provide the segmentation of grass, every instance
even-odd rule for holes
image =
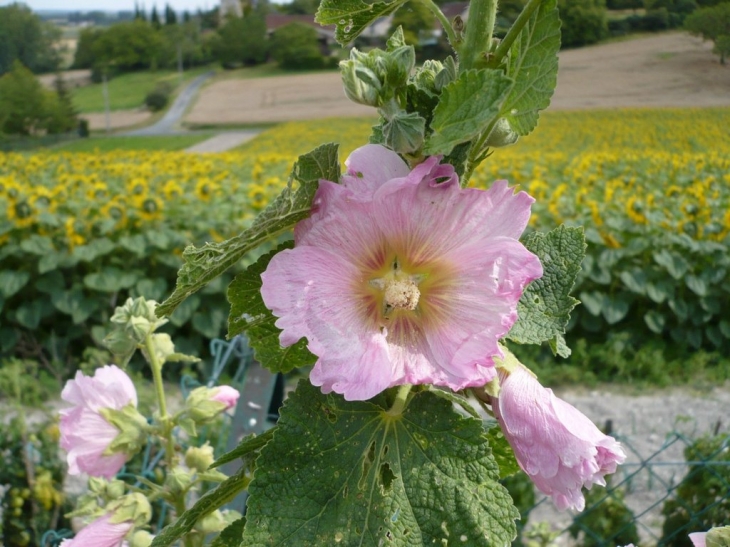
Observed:
[[[109,80],[108,85],[110,110],[121,110],[137,108],[143,105],[146,95],[154,89],[159,82],[167,82],[176,87],[178,86],[178,72],[170,70],[160,70],[158,71],[146,71],[121,74]],[[74,106],[79,113],[104,112],[103,84],[92,84],[88,86],[72,89],[72,99]],[[185,82],[209,70],[209,67],[201,67],[184,72],[183,81]]]
[[[206,133],[198,133],[190,135],[155,136],[123,137],[94,137],[76,140],[53,148],[54,151],[73,152],[106,152],[114,150],[146,150],[155,151],[159,150],[174,151],[185,149],[209,138],[212,134]]]

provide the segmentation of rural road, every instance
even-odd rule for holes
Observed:
[[[152,136],[176,134],[182,132],[179,126],[183,116],[202,85],[207,80],[215,74],[211,71],[203,74],[194,79],[191,83],[187,85],[177,97],[170,108],[162,118],[154,124],[144,128],[123,133],[121,136]]]

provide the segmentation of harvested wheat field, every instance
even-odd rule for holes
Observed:
[[[603,108],[637,106],[713,106],[730,105],[730,66],[722,66],[711,52],[711,44],[684,33],[676,32],[561,52],[558,85],[552,104],[552,109]],[[188,124],[252,124],[327,117],[362,116],[375,115],[373,109],[352,103],[344,96],[338,72],[254,79],[235,79],[216,82],[205,88],[185,119]]]

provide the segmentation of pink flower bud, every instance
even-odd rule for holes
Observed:
[[[131,519],[117,524],[111,522],[112,514],[107,514],[94,521],[84,528],[72,539],[66,539],[60,545],[60,547],[120,547],[123,543],[124,538],[134,526],[134,522]]]
[[[212,400],[225,404],[227,410],[234,409],[239,398],[240,394],[237,390],[229,386],[224,385],[213,388],[213,393],[211,399]]]
[[[606,485],[604,475],[615,472],[617,466],[627,458],[619,443],[612,437],[604,435],[590,420],[573,406],[555,396],[551,390],[544,388],[526,368],[519,366],[511,373],[500,372],[500,396],[492,399],[492,407],[506,437],[513,449],[519,465],[528,475],[540,491],[550,496],[560,511],[569,508],[583,510],[586,503],[580,488],[590,488],[593,484]]]

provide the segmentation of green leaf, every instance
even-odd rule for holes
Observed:
[[[20,248],[26,252],[39,256],[43,256],[54,251],[54,247],[50,238],[40,235],[34,234],[23,240],[20,244]]]
[[[11,297],[19,291],[26,285],[30,278],[30,273],[26,271],[17,271],[5,270],[0,272],[0,294],[6,298]]]
[[[562,225],[547,233],[532,232],[524,240],[525,247],[538,256],[542,264],[544,273],[541,278],[534,281],[527,287],[518,304],[518,319],[508,334],[508,338],[516,342],[526,344],[539,344],[545,341],[555,340],[555,348],[563,350],[558,354],[566,358],[568,353],[565,344],[559,344],[556,337],[565,333],[565,329],[570,318],[570,312],[579,301],[570,296],[586,250],[585,238],[582,229]]]
[[[657,334],[661,334],[662,333],[666,323],[666,319],[661,313],[655,310],[649,310],[644,316],[644,321],[651,331]]]
[[[245,490],[249,482],[245,468],[241,468],[237,473],[221,483],[214,489],[207,492],[189,509],[179,516],[174,523],[164,528],[155,538],[150,547],[165,547],[171,545],[184,535],[190,532],[198,521],[200,519],[225,505],[235,498],[241,491]]]
[[[37,328],[43,315],[44,307],[43,301],[37,300],[32,301],[32,302],[21,305],[16,311],[15,317],[18,324],[30,330],[33,330]]]
[[[654,261],[665,268],[673,278],[678,280],[682,278],[689,269],[689,264],[685,258],[678,254],[666,249],[660,251],[653,254]]]
[[[426,143],[425,152],[429,154],[447,154],[458,144],[471,140],[496,122],[512,81],[499,70],[482,69],[465,71],[459,75],[458,79],[444,87],[431,124],[432,134]]]
[[[400,0],[367,2],[362,0],[322,0],[315,16],[315,21],[323,26],[330,25],[336,25],[335,38],[343,47],[355,38],[368,26],[377,19],[390,15],[407,0]]]
[[[64,255],[55,251],[52,251],[40,257],[38,264],[38,270],[40,274],[45,274],[45,273],[53,271],[57,269]]]
[[[123,289],[127,289],[134,285],[139,275],[134,271],[126,271],[116,267],[110,266],[105,266],[98,272],[88,274],[84,277],[83,282],[85,286],[93,290],[110,293],[117,292]]]
[[[116,246],[112,241],[106,238],[100,238],[91,241],[89,244],[81,246],[75,247],[72,253],[74,257],[81,261],[88,262],[92,262],[101,256],[108,254],[114,250]]]
[[[486,424],[486,432],[492,452],[493,456],[499,467],[499,475],[500,479],[510,476],[518,472],[520,468],[513,451],[497,422],[491,422]]]
[[[245,517],[235,521],[223,530],[218,537],[214,539],[210,546],[211,547],[237,547],[241,544],[244,528],[246,521]]]
[[[60,291],[64,289],[64,275],[60,272],[55,270],[42,275],[35,283],[35,287],[38,291],[43,292],[48,294],[52,294],[57,291]]]
[[[630,302],[624,295],[620,294],[619,295],[609,296],[604,299],[604,303],[602,309],[602,313],[605,320],[611,325],[615,324],[625,318],[630,308]]]
[[[249,458],[253,455],[256,456],[260,450],[270,441],[276,428],[272,428],[259,435],[253,434],[249,435],[242,439],[236,447],[216,460],[210,467],[212,469],[233,461],[238,459]]]
[[[163,298],[167,290],[167,281],[162,277],[154,279],[145,278],[138,281],[135,286],[136,295],[143,296],[149,300],[159,301]]]
[[[685,280],[687,287],[700,297],[708,296],[708,287],[706,281],[700,277],[690,274],[685,277]]]
[[[722,333],[725,338],[730,339],[730,321],[726,320],[722,320],[719,324],[719,328],[721,333]]]
[[[13,349],[18,341],[19,337],[15,329],[11,328],[3,327],[0,330],[0,351],[7,352]]]
[[[224,308],[220,307],[211,307],[204,311],[196,313],[192,318],[192,324],[195,330],[207,338],[210,339],[221,337],[226,321],[226,313]]]
[[[199,307],[201,301],[199,295],[193,295],[182,302],[170,316],[170,322],[177,327],[182,326],[190,320]]]
[[[146,238],[141,234],[136,234],[134,235],[122,236],[119,240],[119,245],[123,248],[141,257],[144,256],[147,246]]]
[[[80,287],[76,287],[69,291],[59,291],[51,294],[51,300],[55,308],[63,313],[71,316],[74,324],[79,324],[87,320],[98,308],[98,300],[86,297]]]
[[[228,323],[228,339],[245,331],[256,358],[263,366],[273,372],[288,372],[295,368],[313,364],[317,359],[307,350],[307,341],[303,338],[293,345],[285,348],[281,347],[279,340],[280,329],[275,326],[276,319],[265,305],[261,296],[261,273],[265,271],[272,257],[283,248],[290,248],[294,245],[289,243],[263,256],[246,270],[238,275],[229,286],[227,294],[231,307]]]
[[[669,298],[674,297],[674,285],[670,279],[664,279],[660,280],[656,280],[648,283],[646,287],[646,295],[653,301],[660,304]]]
[[[234,265],[249,251],[266,241],[289,229],[299,221],[309,216],[313,197],[320,179],[338,182],[340,178],[340,169],[336,144],[325,144],[299,158],[295,164],[287,187],[254,221],[252,226],[237,236],[221,243],[209,243],[200,248],[188,246],[183,253],[184,264],[179,271],[177,285],[172,295],[157,308],[157,315],[162,316],[170,315],[181,302]],[[295,191],[295,181],[298,185]]]
[[[624,285],[632,292],[642,295],[646,293],[647,289],[647,280],[646,275],[641,269],[633,269],[633,270],[621,272],[619,276]]]
[[[514,83],[502,108],[503,114],[514,131],[522,136],[529,134],[538,124],[539,111],[548,107],[557,82],[558,62],[557,54],[560,48],[560,20],[558,15],[557,0],[543,1],[528,21],[511,47],[509,52],[507,76],[513,79]]]
[[[401,415],[392,416],[387,413],[387,394],[382,394],[367,402],[346,402],[339,394],[324,395],[307,381],[302,381],[284,405],[274,438],[262,449],[249,490],[247,521],[241,546],[288,545],[300,547],[329,545],[394,546],[452,545],[477,546],[509,545],[516,534],[514,520],[518,515],[506,490],[498,483],[499,469],[492,455],[480,420],[462,417],[454,411],[452,404],[428,392],[417,392]]]

